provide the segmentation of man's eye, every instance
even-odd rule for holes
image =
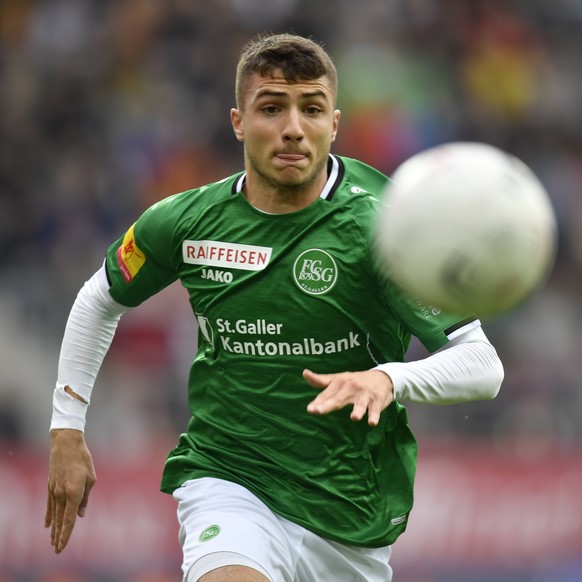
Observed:
[[[262,111],[266,114],[271,115],[277,113],[278,109],[277,107],[273,106],[266,106],[262,108]]]
[[[315,106],[310,106],[306,108],[306,110],[307,114],[312,115],[316,115],[321,112],[321,109],[319,107]]]

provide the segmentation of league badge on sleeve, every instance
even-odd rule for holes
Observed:
[[[142,267],[146,260],[145,255],[137,245],[135,241],[134,232],[135,223],[130,228],[125,235],[123,240],[120,246],[117,250],[117,257],[120,270],[127,284],[132,280]]]

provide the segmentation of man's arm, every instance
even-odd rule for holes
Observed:
[[[51,542],[57,554],[66,547],[77,518],[85,515],[89,494],[96,478],[92,459],[84,438],[85,415],[89,404],[94,383],[115,333],[119,319],[127,308],[112,300],[104,266],[83,286],[76,299],[67,322],[60,353],[57,384],[53,396],[53,412],[51,424],[51,441],[47,508],[45,516],[45,527],[51,527]]]
[[[376,368],[389,376],[394,386],[394,399],[401,401],[442,405],[479,400],[491,400],[497,395],[504,377],[503,366],[495,349],[480,326],[466,332],[451,340],[439,351],[423,359],[406,363],[394,362],[380,365]]]
[[[352,420],[361,420],[367,412],[369,426],[376,426],[382,411],[394,400],[438,404],[442,404],[491,399],[497,395],[504,376],[503,366],[495,350],[480,326],[465,332],[449,342],[444,349],[421,360],[405,363],[395,362],[380,365],[371,370],[336,374],[317,374],[306,369],[302,375],[312,386],[322,390],[308,406],[308,412],[315,414],[326,414],[352,404]]]

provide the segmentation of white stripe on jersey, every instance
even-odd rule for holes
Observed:
[[[331,168],[327,181],[319,197],[326,200],[330,194],[339,174],[339,163],[336,157],[330,154]],[[240,193],[245,185],[247,172],[244,172],[237,181],[235,187],[235,192]]]

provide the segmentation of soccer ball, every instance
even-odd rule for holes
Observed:
[[[437,307],[447,312],[462,314],[471,311],[481,317],[492,316],[509,310],[521,303],[539,287],[549,272],[555,256],[557,235],[556,219],[548,194],[537,177],[521,160],[490,145],[474,142],[453,142],[425,150],[411,157],[397,168],[390,183],[385,188],[374,232],[373,248],[378,267],[408,295],[426,305]]]

